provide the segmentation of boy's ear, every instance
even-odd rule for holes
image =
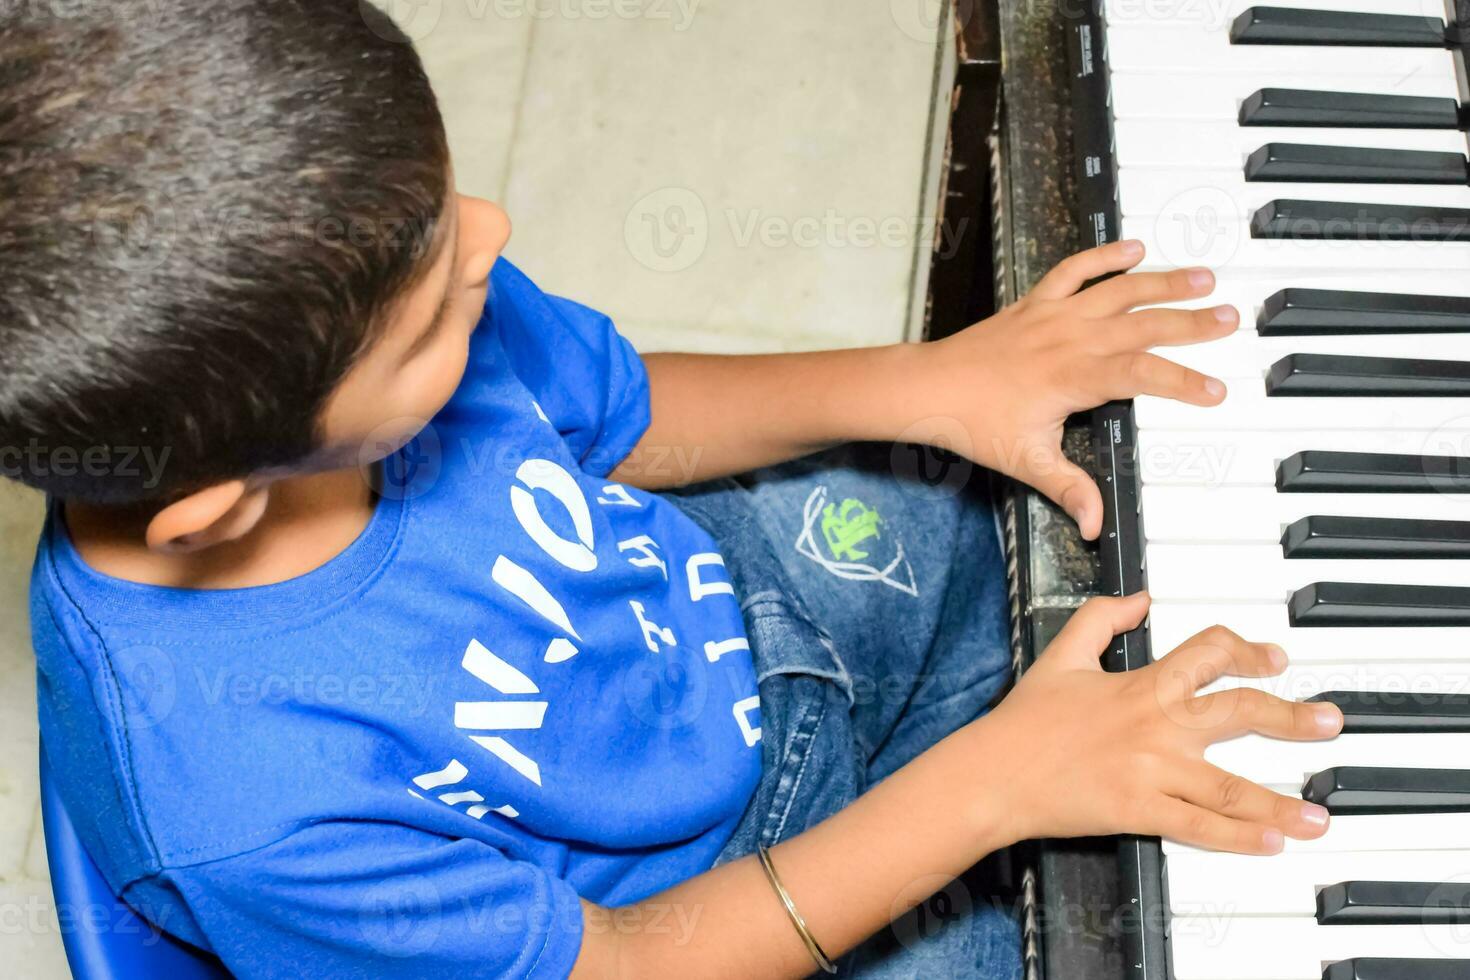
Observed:
[[[243,480],[233,480],[197,491],[166,506],[151,519],[146,530],[146,543],[150,550],[175,554],[193,552],[242,537],[255,527],[264,514],[269,492],[263,487],[250,490]]]

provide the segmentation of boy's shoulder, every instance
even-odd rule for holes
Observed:
[[[58,788],[88,849],[115,890],[161,871],[229,857],[269,844],[312,822],[370,814],[420,821],[424,815],[402,788],[371,777],[384,769],[383,742],[373,720],[421,711],[442,682],[431,663],[408,669],[399,657],[375,655],[376,645],[351,643],[366,621],[347,590],[336,614],[328,595],[320,595],[321,614],[284,617],[275,627],[268,607],[253,624],[244,606],[233,620],[224,612],[215,626],[191,621],[183,607],[169,605],[170,591],[139,586],[129,607],[125,582],[110,592],[88,592],[76,577],[78,557],[63,543],[53,514],[38,547],[31,589],[32,635],[38,670],[37,703],[42,740]],[[391,525],[381,532],[386,549],[396,535]],[[299,607],[306,610],[313,598],[303,591]]]

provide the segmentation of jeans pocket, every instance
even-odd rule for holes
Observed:
[[[754,596],[747,604],[747,627],[758,676],[761,707],[762,773],[759,785],[718,863],[753,853],[758,844],[772,845],[801,832],[851,803],[864,789],[864,769],[853,735],[850,683],[845,669],[824,634],[777,592]]]
[[[830,635],[813,621],[793,592],[778,587],[764,590],[745,598],[743,609],[758,682],[762,684],[769,678],[781,675],[803,675],[823,680],[837,688],[851,706],[853,698],[853,684],[851,675]]]

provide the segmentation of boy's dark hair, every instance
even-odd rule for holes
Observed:
[[[391,303],[419,276],[449,190],[448,155],[440,112],[421,64],[409,41],[372,5],[354,0],[253,0],[243,3],[143,0],[57,4],[48,0],[0,0],[0,472],[64,498],[117,505],[167,499],[210,484],[297,462],[316,448],[321,408],[360,352],[373,340]],[[163,462],[162,477],[139,461],[141,452]]]

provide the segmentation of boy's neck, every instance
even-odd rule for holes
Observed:
[[[244,537],[192,552],[173,554],[151,550],[145,542],[147,516],[132,516],[116,509],[75,503],[65,504],[63,515],[72,541],[83,561],[101,573],[133,582],[181,588],[220,589],[270,585],[306,574],[340,554],[363,532],[374,513],[376,498],[360,470],[350,468],[272,482],[264,515]]]

